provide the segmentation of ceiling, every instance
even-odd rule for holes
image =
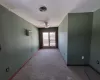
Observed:
[[[0,4],[2,5],[14,13],[26,20],[34,25],[38,27],[43,27],[46,25],[42,22],[44,21],[48,21],[48,25],[52,27],[54,27],[59,26],[59,25],[67,14],[70,13],[88,12],[92,12],[100,8],[100,0],[0,0]],[[41,6],[45,6],[47,7],[47,11],[45,12],[40,12],[39,9]]]

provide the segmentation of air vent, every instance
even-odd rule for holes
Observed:
[[[47,11],[47,7],[43,6],[42,6],[38,9],[42,12],[43,12]]]

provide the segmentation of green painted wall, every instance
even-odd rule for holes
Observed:
[[[93,24],[92,33],[91,46],[91,50],[90,61],[90,65],[94,67],[96,70],[100,72],[100,64],[97,64],[96,61],[99,60],[100,62],[100,9],[96,11],[93,13]]]
[[[69,13],[68,16],[68,64],[71,65],[82,65],[87,64],[89,63],[90,49],[91,36],[92,26],[92,18],[93,14],[91,13]],[[82,56],[85,56],[85,59],[83,60],[82,61]]]
[[[23,63],[33,55],[33,53],[37,51],[38,49],[39,44],[38,43],[38,31],[36,27],[35,27],[31,24],[19,17],[13,13],[4,8],[5,7],[0,6],[0,42],[2,50],[0,52],[0,80],[8,80],[12,75],[13,74],[21,67]],[[24,33],[24,29],[32,30],[32,34],[30,36],[26,36]],[[6,72],[6,68],[9,67],[10,67],[10,71],[8,72]]]
[[[67,63],[67,50],[68,40],[67,36],[68,38],[68,14],[64,19],[60,25],[58,29],[58,43],[59,49],[61,53],[61,54],[63,57],[66,63]]]

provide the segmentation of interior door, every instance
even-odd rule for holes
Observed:
[[[43,41],[42,39],[43,43],[43,45],[42,43],[44,49],[45,48],[52,48],[56,47],[56,32],[44,32],[42,33],[43,37]]]

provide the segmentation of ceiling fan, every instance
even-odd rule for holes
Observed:
[[[48,23],[49,22],[49,18],[48,17],[44,20],[37,20],[43,22],[45,24],[45,28],[49,28],[50,27]],[[46,12],[47,11],[47,7],[45,6],[40,6],[39,11],[42,12]]]
[[[45,28],[49,28],[50,27],[48,21],[49,23],[49,18],[45,19],[47,20],[37,20],[43,22],[45,24]]]
[[[47,21],[44,21],[45,27],[45,28],[49,28],[51,26],[49,26]]]

